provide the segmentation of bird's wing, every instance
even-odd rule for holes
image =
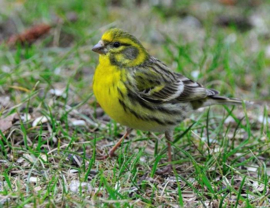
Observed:
[[[194,101],[206,98],[208,96],[212,96],[218,94],[218,92],[214,90],[209,90],[205,88],[200,84],[191,80],[184,76],[180,74],[170,71],[168,67],[157,59],[153,59],[153,61],[146,65],[141,67],[138,67],[134,73],[135,80],[136,92],[141,98],[150,102],[183,102]]]

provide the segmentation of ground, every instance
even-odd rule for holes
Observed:
[[[90,0],[50,0],[46,1],[24,0],[0,0],[0,181],[0,207],[270,207],[269,177],[270,173],[270,116],[269,103],[270,93],[270,28],[270,4],[261,0],[207,0],[164,1]],[[91,86],[93,74],[99,57],[91,51],[92,46],[100,39],[102,32],[111,27],[118,27],[126,30],[138,37],[150,53],[163,61],[174,70],[201,83],[208,88],[216,88],[222,95],[253,101],[254,105],[244,105],[239,107],[225,106],[217,106],[200,110],[194,113],[175,129],[173,149],[173,172],[160,175],[155,172],[167,164],[166,142],[162,134],[134,131],[117,152],[117,157],[101,161],[96,158],[108,151],[124,133],[124,128],[106,116],[95,100]]]

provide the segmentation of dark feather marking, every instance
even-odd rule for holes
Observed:
[[[167,124],[172,125],[176,125],[176,123],[171,121],[166,121]]]
[[[151,120],[153,120],[159,124],[163,125],[167,124],[154,117],[151,117]]]
[[[123,54],[124,54],[125,58],[131,60],[133,60],[137,58],[139,52],[137,48],[133,47],[129,47],[120,52]]]
[[[155,82],[154,80],[150,79],[149,78],[149,83],[152,84],[156,83]]]
[[[124,109],[125,112],[127,112],[127,107],[124,102],[120,99],[118,99],[118,100],[120,104]]]
[[[165,121],[164,122],[155,117],[151,116],[142,116],[138,114],[133,110],[126,106],[124,102],[123,101],[119,99],[119,103],[121,104],[125,111],[126,113],[127,111],[127,110],[137,118],[145,121],[154,121],[159,124],[164,125],[168,124],[171,125],[176,125],[175,123],[167,120]]]
[[[148,104],[145,100],[138,96],[137,94],[130,90],[128,86],[126,85],[128,93],[127,95],[129,99],[132,104],[136,104],[133,102],[136,102],[140,104],[141,106],[145,108],[154,111],[158,111],[156,110],[163,112],[161,113],[172,115],[179,114],[182,112],[179,110],[170,110],[166,108],[156,104],[162,103],[161,101],[149,99],[149,100],[146,98],[147,102],[148,101],[152,102]]]
[[[141,80],[145,80],[144,79],[142,76],[138,75],[137,74],[137,78]]]
[[[175,114],[180,115],[181,114],[181,110],[168,110],[168,108],[160,107],[162,106],[157,106],[157,110],[161,111],[163,113],[171,115],[177,115]]]
[[[154,65],[158,67],[162,72],[165,72],[169,74],[173,77],[174,80],[176,80],[176,74],[173,72],[169,70],[168,69],[164,64],[160,65],[159,63],[162,63],[160,61],[156,61]]]
[[[164,78],[162,73],[160,74],[160,72],[156,69],[152,66],[154,65],[150,65],[149,67],[154,70],[157,74],[159,74]]]
[[[181,123],[184,119],[182,116],[180,121],[180,119],[179,119],[174,122],[177,124]]]
[[[127,95],[130,101],[134,106],[137,99],[135,98],[137,97],[133,92],[128,89],[128,94]]]
[[[117,90],[121,97],[124,98],[124,96],[121,90],[117,87]]]
[[[113,66],[114,65],[118,66],[119,64],[113,55],[112,54],[109,56],[110,62]]]

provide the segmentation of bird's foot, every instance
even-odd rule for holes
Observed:
[[[104,155],[100,155],[95,158],[98,160],[104,160],[108,158],[116,157],[117,155],[113,152],[109,152],[108,154]]]
[[[98,160],[104,160],[108,158],[114,157],[116,156],[115,153],[114,153],[121,144],[123,140],[127,137],[132,130],[133,129],[127,128],[126,132],[125,133],[122,137],[113,147],[109,152],[108,155],[102,155],[97,157]]]
[[[165,168],[159,169],[156,171],[156,174],[160,175],[164,175],[169,174],[171,173],[173,169],[172,170],[172,165],[168,165],[164,167]]]
[[[99,160],[104,160],[108,158],[110,156],[108,155],[100,155],[96,156],[96,159]]]

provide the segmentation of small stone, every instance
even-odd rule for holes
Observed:
[[[78,193],[81,187],[82,190],[84,190],[89,193],[92,191],[92,188],[90,184],[85,182],[81,182],[77,180],[73,180],[69,185],[69,188],[71,192]]]
[[[44,116],[42,116],[37,118],[33,121],[32,126],[35,127],[40,124],[45,123],[48,121],[48,118]]]
[[[77,126],[86,126],[86,122],[83,120],[74,120],[73,122],[72,120],[72,125]]]

